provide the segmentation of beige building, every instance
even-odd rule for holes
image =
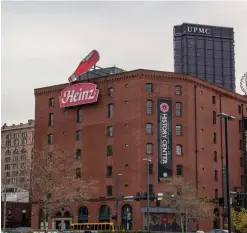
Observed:
[[[22,189],[22,192],[20,188],[25,181],[25,177],[28,175],[27,172],[28,163],[30,163],[32,157],[34,142],[34,120],[28,120],[28,123],[21,123],[18,125],[7,126],[5,123],[1,128],[1,151],[2,185],[3,190],[6,188],[7,194],[7,199],[12,199],[7,201],[18,201],[18,199],[26,199],[20,202],[28,202],[28,196]],[[21,197],[25,194],[25,197]]]

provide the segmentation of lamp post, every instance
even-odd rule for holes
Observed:
[[[216,115],[221,118],[224,118],[225,128],[225,155],[226,163],[225,167],[226,177],[226,188],[227,206],[228,224],[228,233],[231,233],[231,214],[230,197],[230,192],[229,175],[229,164],[228,147],[228,120],[230,120],[230,121],[235,119],[234,117],[224,113],[220,113],[220,114]]]
[[[118,213],[119,199],[119,176],[123,175],[119,173],[118,173],[116,177],[116,208],[115,206],[116,210],[116,230],[115,230],[117,233],[118,229]]]
[[[149,232],[150,218],[149,220],[150,214],[150,200],[149,185],[150,183],[149,170],[151,160],[149,157],[142,159],[145,161],[147,161],[147,229]]]

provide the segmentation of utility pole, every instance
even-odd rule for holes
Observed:
[[[150,228],[149,226],[150,224],[150,191],[149,193],[150,180],[149,171],[151,159],[148,157],[143,159],[143,160],[147,161],[147,228],[148,232]]]

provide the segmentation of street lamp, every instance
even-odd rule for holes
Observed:
[[[149,222],[150,212],[150,200],[149,195],[150,197],[149,188],[150,180],[149,173],[149,169],[151,160],[148,156],[147,158],[142,159],[145,161],[147,161],[147,230],[149,230],[150,220]]]
[[[226,162],[226,187],[227,205],[228,223],[228,232],[231,233],[231,214],[230,197],[230,193],[229,176],[229,165],[228,148],[228,120],[231,121],[236,119],[234,117],[224,113],[220,113],[220,114],[216,115],[221,118],[224,118],[225,124],[225,144]]]
[[[118,213],[119,199],[119,176],[123,175],[119,173],[118,173],[116,177],[116,233],[118,230]]]

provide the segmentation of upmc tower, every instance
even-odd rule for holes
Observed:
[[[178,26],[174,26],[174,62],[175,72],[189,74],[231,91],[235,91],[235,75],[234,42],[234,35],[233,28],[210,26],[184,23],[184,24]]]

